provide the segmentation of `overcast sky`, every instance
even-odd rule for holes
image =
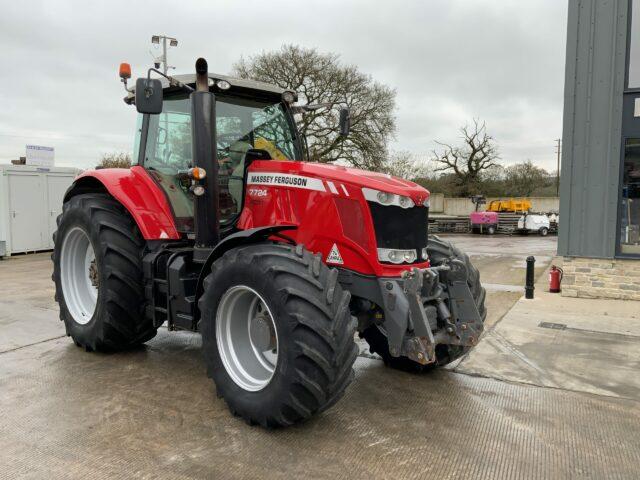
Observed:
[[[178,37],[179,47],[170,49],[169,60],[179,74],[192,72],[195,58],[205,56],[213,72],[228,73],[236,59],[291,43],[340,54],[343,62],[355,64],[374,78],[397,89],[397,134],[392,148],[426,155],[433,147],[433,140],[455,141],[460,126],[476,117],[483,119],[498,142],[504,165],[529,159],[546,169],[555,169],[554,139],[561,136],[567,0],[515,0],[315,1],[235,0],[154,2],[109,0],[104,2],[19,0],[2,2],[0,13],[0,164],[25,154],[26,143],[55,147],[56,165],[93,166],[103,152],[131,151],[136,112],[124,103],[117,72],[120,61],[131,62],[134,77],[141,76],[152,63],[150,38],[153,33]]]

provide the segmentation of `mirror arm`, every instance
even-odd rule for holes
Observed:
[[[181,88],[185,90],[189,93],[196,91],[188,85],[183,83],[168,75],[167,75],[160,71],[154,68],[148,68],[147,78],[149,79],[152,71],[160,75],[168,80],[170,86],[175,87]]]
[[[296,105],[291,107],[293,113],[298,113],[302,114],[318,110],[324,108],[332,108],[337,104],[333,103],[320,103],[318,104]]]

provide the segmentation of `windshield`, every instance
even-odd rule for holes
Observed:
[[[262,149],[268,151],[272,159],[287,160],[292,160],[296,158],[296,151],[294,137],[291,126],[286,113],[281,103],[268,103],[238,98],[217,96],[216,102],[218,159],[228,158],[230,153],[244,153],[249,148]]]
[[[291,160],[299,157],[291,118],[281,103],[227,96],[216,95],[216,135],[218,166],[220,218],[221,222],[230,222],[242,209],[245,156],[249,149],[261,149],[267,151],[272,159]],[[181,231],[193,231],[193,199],[188,183],[178,176],[178,171],[193,167],[192,152],[190,100],[186,95],[165,98],[162,113],[150,116],[144,164],[166,192]]]

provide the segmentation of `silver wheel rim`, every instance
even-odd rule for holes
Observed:
[[[84,325],[89,322],[93,316],[97,304],[98,292],[98,276],[95,253],[87,233],[78,226],[67,232],[62,242],[60,258],[60,272],[62,291],[67,309],[76,323]]]
[[[244,390],[253,392],[262,390],[268,385],[274,375],[278,357],[278,335],[271,311],[262,296],[250,287],[239,285],[228,289],[221,298],[216,315],[216,337],[218,349],[222,362],[227,372],[233,381]]]

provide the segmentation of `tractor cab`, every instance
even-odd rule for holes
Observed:
[[[297,98],[294,93],[268,84],[210,73],[208,77],[209,89],[215,101],[215,150],[218,190],[218,216],[222,233],[235,223],[242,209],[244,195],[246,170],[253,159],[298,160],[303,159],[303,145],[297,131],[290,106]],[[172,208],[178,230],[187,235],[194,233],[194,195],[191,181],[185,173],[196,166],[193,158],[192,117],[190,98],[183,88],[172,85],[172,81],[189,86],[195,86],[196,75],[181,75],[162,80],[162,110],[159,114],[140,113],[136,130],[134,158],[144,168],[163,190]],[[124,100],[132,104],[135,100],[135,88]]]

